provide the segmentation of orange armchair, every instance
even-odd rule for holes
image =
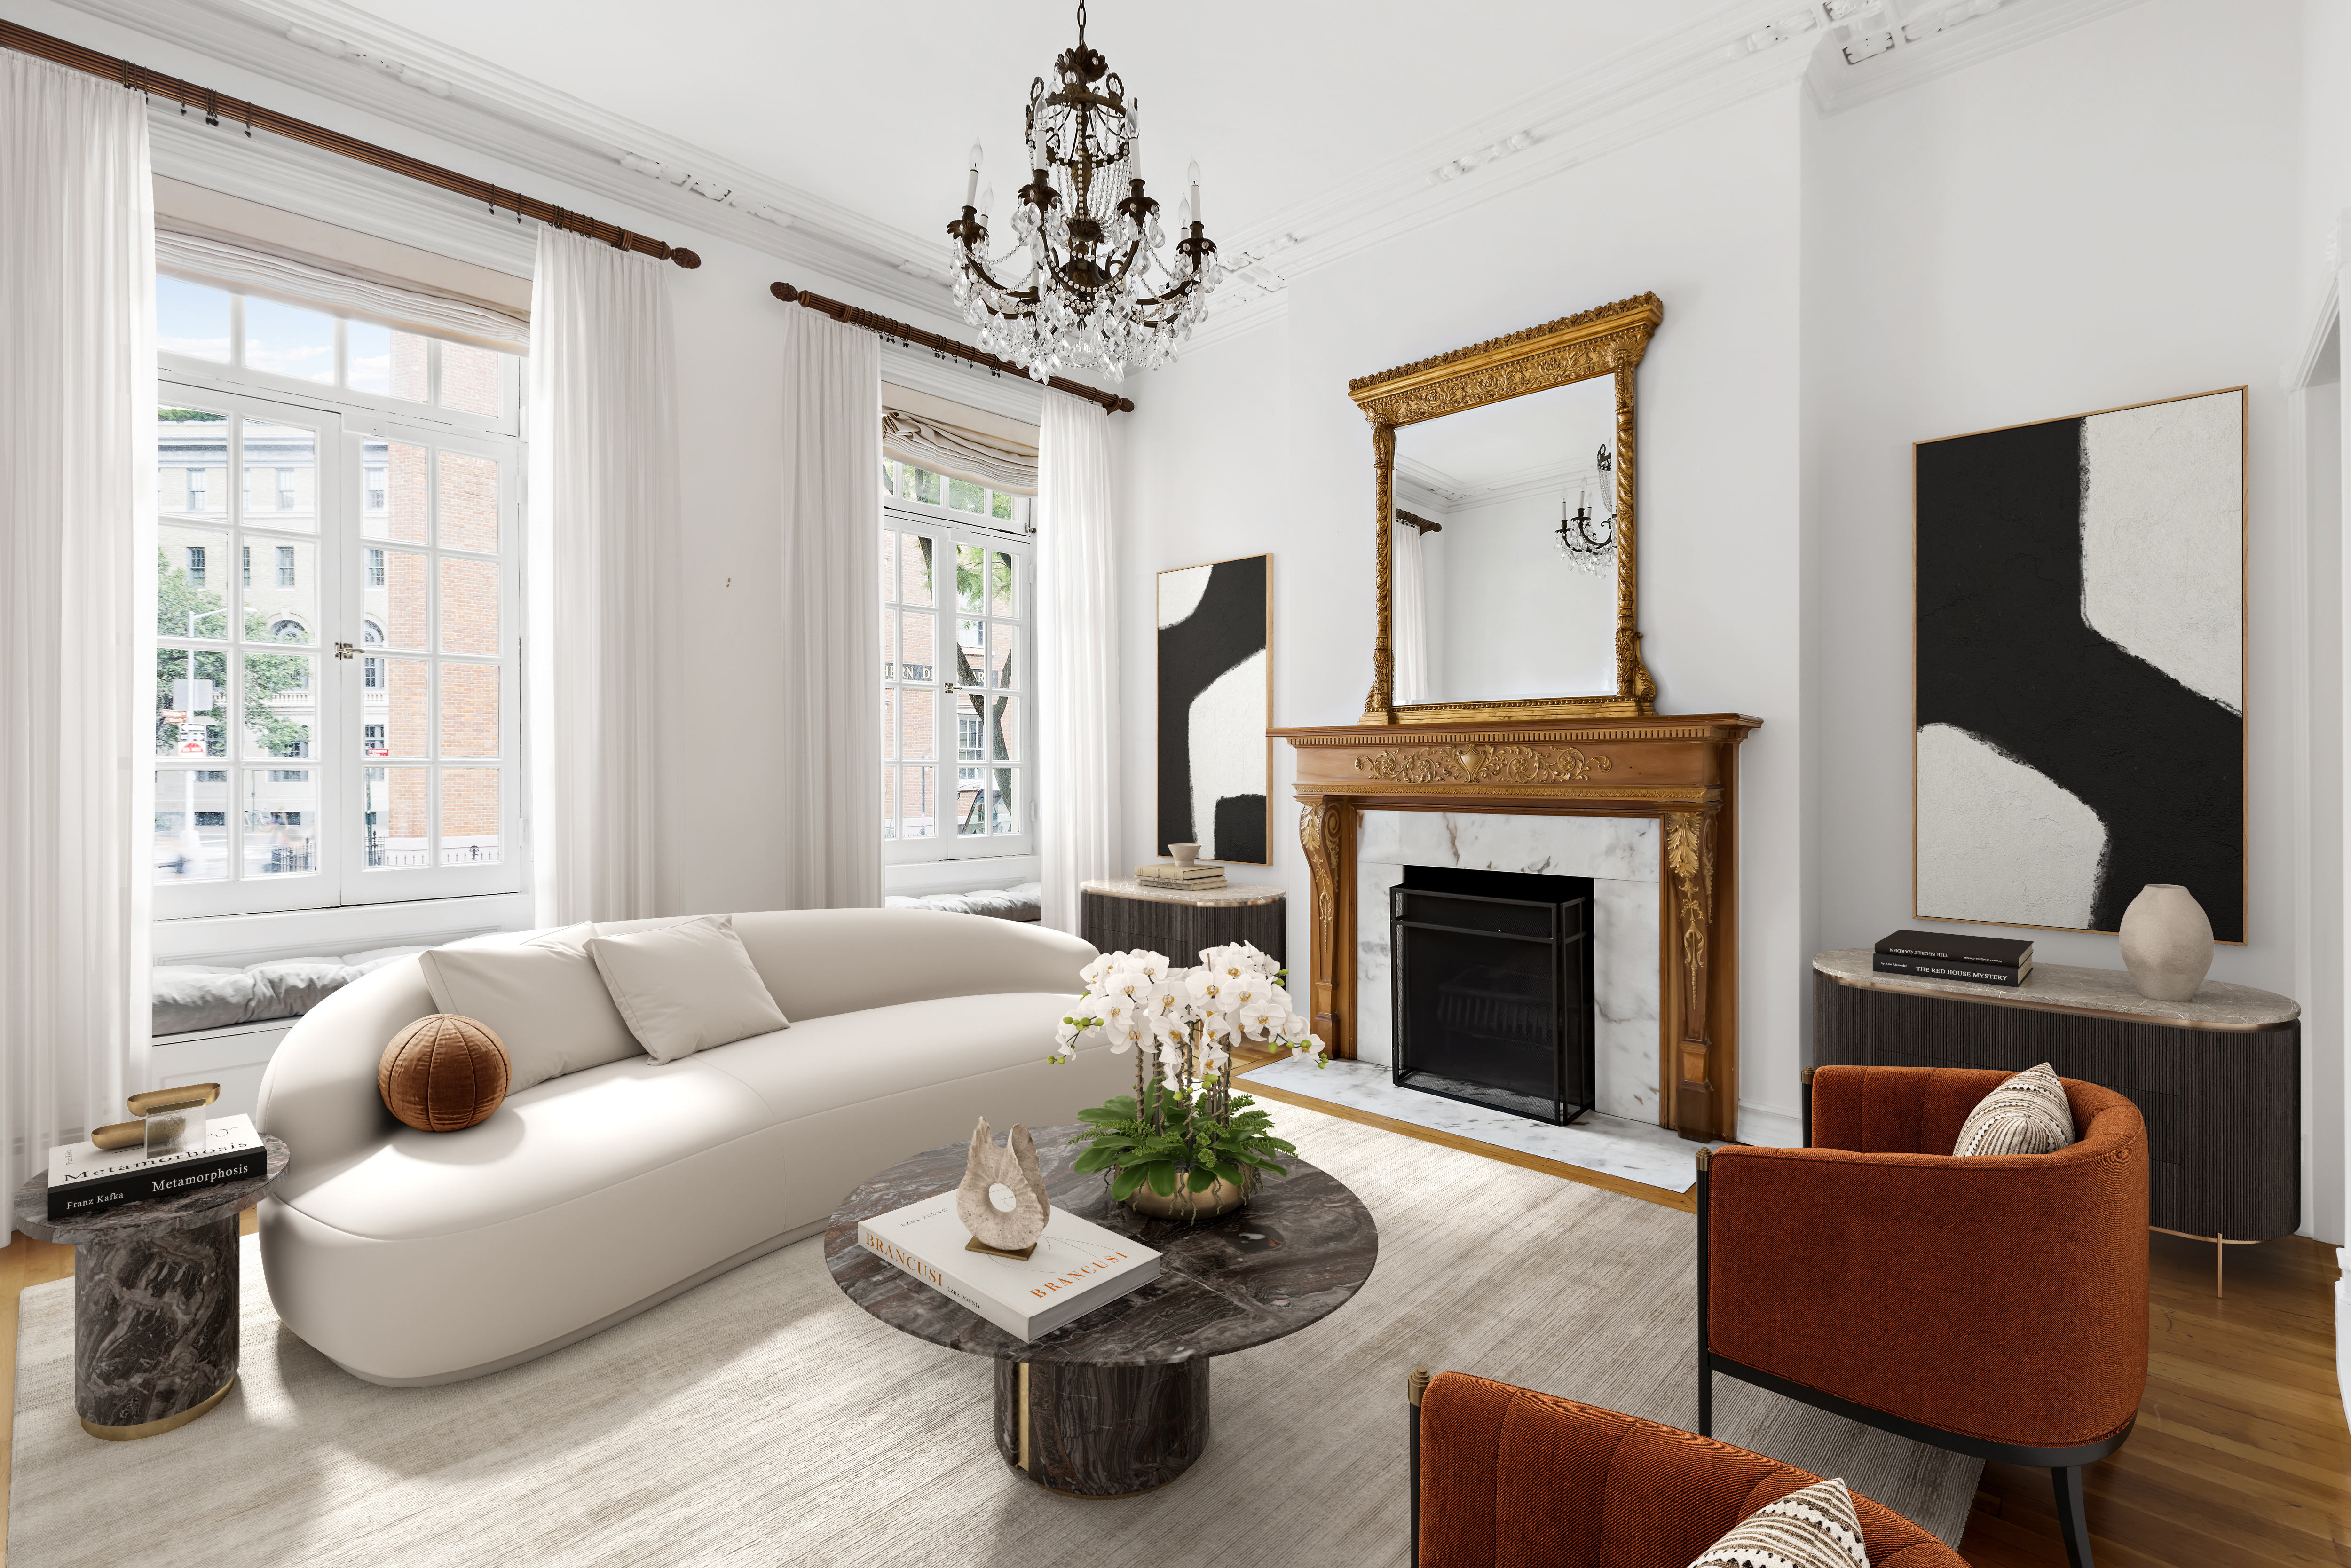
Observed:
[[[1415,1373],[1410,1422],[1415,1568],[1683,1568],[1747,1515],[1822,1478],[1737,1447],[1638,1418],[1471,1375]],[[1960,1557],[1916,1524],[1858,1493],[1853,1498],[1873,1568],[1968,1568]]]
[[[1970,1110],[2010,1075],[1995,1071],[1839,1065],[1819,1069],[1807,1084],[1806,1149],[1730,1147],[1698,1156],[1700,1432],[1711,1431],[1712,1374],[1721,1373],[1879,1428],[1968,1455],[2050,1469],[2070,1563],[2086,1568],[2092,1562],[2080,1468],[2114,1452],[2129,1434],[2145,1385],[2147,1362],[2147,1144],[2139,1111],[2119,1092],[2064,1079],[2078,1142],[2052,1155],[1954,1158],[1949,1153]]]

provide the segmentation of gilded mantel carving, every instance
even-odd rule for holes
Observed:
[[[1342,1058],[1353,1056],[1357,900],[1354,841],[1361,811],[1368,810],[1654,817],[1661,825],[1660,893],[1666,927],[1660,951],[1659,1121],[1692,1138],[1734,1137],[1738,1054],[1735,854],[1737,747],[1760,720],[1726,714],[1427,726],[1399,744],[1395,732],[1353,726],[1273,731],[1296,747],[1301,843],[1312,880],[1310,993],[1316,1029]]]

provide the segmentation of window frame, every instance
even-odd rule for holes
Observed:
[[[980,620],[984,643],[998,622],[1015,630],[1016,679],[1010,687],[981,686],[1016,699],[1012,758],[998,765],[982,757],[977,770],[1000,766],[1014,770],[1014,809],[1019,831],[1013,833],[935,831],[928,838],[905,838],[892,831],[904,817],[886,817],[883,850],[885,866],[1028,857],[1037,853],[1037,705],[1033,497],[1016,496],[1015,517],[1008,520],[893,495],[885,486],[876,549],[889,532],[930,535],[951,563],[959,546],[1005,552],[1014,562],[1014,614],[1001,617],[987,607],[976,614],[963,612],[955,600],[951,574],[941,601],[928,607],[936,616],[931,679],[908,681],[893,612],[902,607],[884,584],[883,628],[900,659],[886,661],[900,673],[883,675],[884,702],[893,720],[903,713],[903,692],[929,692],[934,717],[933,757],[913,764],[937,768],[937,800],[944,803],[950,777],[961,795],[960,719],[971,716],[952,700],[961,685],[949,678],[954,667],[946,658],[964,620]],[[883,789],[891,789],[891,768],[903,765],[897,740],[885,735],[883,744]],[[935,827],[953,815],[934,810]],[[895,794],[903,810],[904,785]],[[892,468],[920,466],[889,462]]]
[[[234,677],[216,708],[233,729],[220,769],[228,773],[229,875],[219,881],[153,883],[157,920],[308,911],[529,891],[528,720],[522,664],[528,578],[522,361],[509,352],[500,359],[501,414],[479,416],[188,356],[158,352],[156,404],[223,411],[235,432],[248,416],[308,425],[319,432],[312,500],[317,589],[315,640],[308,644],[316,700],[307,766],[320,772],[315,795],[319,870],[301,875],[246,875],[244,769],[266,770],[273,759],[243,756],[242,685]],[[451,549],[450,557],[498,562],[498,652],[495,656],[440,653],[438,575],[428,577],[428,651],[415,652],[367,644],[371,655],[429,658],[437,697],[441,664],[493,664],[501,668],[497,753],[494,758],[443,758],[435,705],[427,758],[392,762],[427,768],[427,865],[368,870],[361,821],[367,768],[362,660],[338,656],[338,642],[362,644],[368,622],[361,581],[369,547],[420,550],[437,561],[444,554],[435,528],[423,546],[367,537],[367,445],[373,440],[429,447],[427,504],[437,517],[440,452],[486,458],[497,465],[499,546],[495,555]],[[490,864],[440,865],[442,769],[477,765],[499,770],[499,862]],[[277,508],[251,507],[242,483],[225,492],[220,513],[204,512],[202,526],[220,528],[223,549],[239,549],[236,587],[214,587],[237,615],[252,593],[249,528],[267,545],[284,537]],[[228,288],[235,352],[244,354],[243,296]],[[254,646],[240,639],[204,646],[227,651],[232,676],[242,677],[241,655]],[[347,319],[336,317],[337,377],[347,377]],[[440,389],[441,341],[428,338],[431,390]],[[162,775],[179,759],[160,754],[142,764]]]

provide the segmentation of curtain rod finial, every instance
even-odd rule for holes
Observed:
[[[689,270],[697,269],[702,264],[702,260],[696,252],[684,248],[673,248],[668,258],[683,268]]]
[[[1135,411],[1135,406],[1131,399],[1122,397],[1117,400],[1116,408],[1117,412],[1132,413]]]
[[[779,281],[771,284],[770,291],[773,296],[782,301],[788,303],[795,302],[799,297],[799,291],[789,283]]]

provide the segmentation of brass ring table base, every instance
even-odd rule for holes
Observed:
[[[1006,1462],[1043,1490],[1078,1499],[1129,1498],[1164,1487],[1182,1475],[1204,1452],[1209,1437],[1210,1360],[1201,1357],[1180,1362],[1112,1365],[998,1359],[994,1362],[996,1443]]]

